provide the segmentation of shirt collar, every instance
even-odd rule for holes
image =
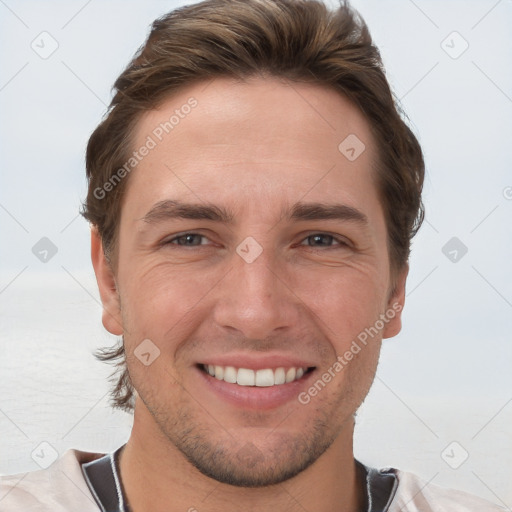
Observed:
[[[91,492],[102,512],[131,512],[122,488],[122,484],[118,468],[119,454],[125,445],[122,446],[98,459],[81,465],[85,480]],[[365,465],[356,459],[356,464],[358,468],[365,476],[367,504],[366,512],[387,512],[396,492],[398,481],[395,469],[389,468],[380,470]]]

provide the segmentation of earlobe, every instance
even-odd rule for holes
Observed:
[[[383,338],[390,338],[396,336],[400,331],[402,326],[401,321],[401,317],[405,302],[405,297],[406,281],[409,269],[408,262],[399,273],[397,278],[395,287],[388,300],[387,307],[385,313],[387,321],[383,331]]]
[[[95,273],[101,299],[103,308],[102,319],[103,324],[106,330],[115,335],[122,335],[123,331],[121,317],[119,297],[114,274],[110,265],[105,256],[102,241],[96,227],[91,226],[91,258]]]

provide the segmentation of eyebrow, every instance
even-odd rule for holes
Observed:
[[[221,207],[210,204],[197,204],[185,203],[175,200],[165,200],[157,203],[140,219],[146,223],[151,224],[155,224],[170,219],[180,218],[182,219],[205,220],[209,220],[228,224],[233,222],[234,217],[233,213]]]
[[[363,212],[353,207],[344,204],[334,203],[336,204],[314,203],[303,203],[299,202],[294,205],[289,216],[289,220],[305,221],[312,220],[327,220],[331,219],[335,220],[352,221],[364,225],[368,225],[368,218]]]
[[[140,220],[148,224],[156,224],[171,219],[208,220],[228,224],[232,224],[235,218],[235,213],[223,207],[207,203],[200,204],[190,203],[184,203],[177,200],[164,200],[155,204]],[[353,207],[338,203],[324,203],[316,202],[310,203],[298,202],[289,210],[284,210],[284,216],[287,220],[300,221],[323,220],[337,220],[354,222],[364,225],[368,225],[368,218],[364,213]]]

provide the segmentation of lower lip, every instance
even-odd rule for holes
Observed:
[[[200,369],[196,366],[196,370],[200,375],[200,377],[209,389],[223,400],[232,404],[239,408],[258,410],[266,410],[275,408],[293,400],[298,402],[298,396],[307,386],[315,371],[315,370],[306,373],[298,380],[288,383],[266,387],[250,386],[243,386],[219,380]]]

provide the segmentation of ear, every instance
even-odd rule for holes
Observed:
[[[405,304],[405,295],[406,281],[409,269],[408,262],[399,273],[396,280],[396,285],[388,300],[385,316],[390,320],[386,324],[383,331],[383,338],[390,338],[396,336],[400,331],[402,326],[401,319],[402,312]]]
[[[104,326],[106,330],[115,335],[122,335],[123,333],[119,296],[115,279],[112,269],[105,256],[101,238],[96,228],[92,226],[91,231],[91,257],[103,307],[102,320]]]

